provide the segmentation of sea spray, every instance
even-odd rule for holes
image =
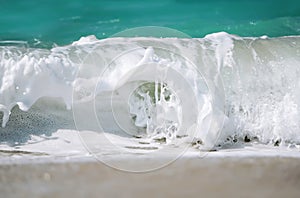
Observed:
[[[51,48],[50,50],[21,47],[5,46],[0,47],[0,73],[1,77],[0,88],[0,110],[3,114],[1,130],[6,130],[5,125],[9,120],[11,109],[17,104],[22,111],[27,111],[38,99],[47,97],[62,98],[67,107],[83,105],[95,99],[98,111],[106,112],[102,117],[115,115],[110,111],[117,109],[111,106],[111,95],[128,88],[133,90],[125,91],[130,100],[123,101],[117,121],[112,118],[104,118],[110,123],[102,126],[103,131],[116,131],[121,130],[116,122],[123,119],[127,119],[124,123],[134,131],[131,135],[144,133],[151,134],[160,127],[168,137],[166,116],[161,123],[150,124],[157,114],[144,111],[139,113],[134,103],[139,93],[144,99],[136,102],[137,106],[157,107],[162,104],[161,109],[177,104],[179,109],[171,115],[180,115],[172,118],[176,136],[192,134],[193,138],[201,140],[203,148],[207,145],[221,146],[228,143],[255,141],[275,145],[300,144],[300,117],[299,113],[300,89],[299,72],[300,56],[300,37],[260,38],[243,38],[223,33],[216,33],[201,39],[185,39],[167,38],[163,39],[149,38],[114,38],[98,40],[94,37],[86,37],[68,46]],[[174,84],[163,81],[155,81],[156,74],[150,64],[167,65],[173,72],[173,76],[180,73],[182,79]],[[153,87],[138,93],[137,87],[144,89],[141,85],[147,83],[163,88],[169,86],[169,90],[178,96],[173,101],[172,105],[167,101],[159,101],[162,90],[153,92]],[[108,94],[108,99],[102,101],[103,95]],[[93,120],[82,115],[81,119]],[[181,87],[182,82],[187,84]],[[153,72],[147,77],[148,72]]]

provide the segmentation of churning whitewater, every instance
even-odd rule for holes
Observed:
[[[116,134],[138,137],[165,139],[167,143],[181,137],[191,137],[190,141],[197,140],[201,147],[220,146],[237,142],[256,142],[275,145],[300,145],[300,36],[272,38],[265,37],[255,38],[243,38],[222,32],[208,35],[203,38],[186,39],[172,38],[111,38],[98,40],[93,36],[84,37],[68,46],[41,49],[18,46],[0,46],[0,109],[2,117],[2,126],[1,131],[10,130],[15,127],[20,127],[27,120],[9,119],[13,114],[21,111],[28,111],[27,126],[34,115],[49,114],[57,115],[61,111],[73,111],[73,118],[79,130],[99,130]],[[51,111],[40,111],[44,108],[48,108],[53,103],[63,103],[66,107],[57,106]],[[36,114],[30,113],[30,109],[43,99],[42,108],[36,108]],[[57,130],[55,122],[53,118],[53,130]]]

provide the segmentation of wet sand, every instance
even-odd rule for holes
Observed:
[[[300,158],[276,157],[253,157],[249,158],[243,157],[228,157],[222,158],[182,158],[178,160],[166,167],[158,170],[146,173],[131,173],[119,171],[111,168],[99,162],[94,161],[76,162],[52,162],[16,164],[6,164],[0,165],[0,187],[1,197],[145,197],[253,197],[291,197],[300,198]],[[146,159],[144,162],[149,163]]]

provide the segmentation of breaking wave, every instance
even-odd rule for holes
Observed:
[[[2,117],[2,134],[6,131],[32,130],[36,127],[56,130],[60,127],[59,123],[64,122],[63,127],[72,127],[71,121],[74,120],[78,130],[100,130],[124,136],[145,137],[164,139],[166,143],[181,137],[190,137],[188,141],[194,141],[201,147],[221,146],[238,142],[257,142],[276,145],[300,145],[300,37],[296,36],[275,38],[262,37],[258,38],[243,38],[222,32],[208,35],[203,38],[186,39],[172,38],[113,38],[98,40],[93,36],[84,37],[68,46],[40,49],[12,45],[0,46],[0,109]],[[35,121],[45,124],[37,125]]]

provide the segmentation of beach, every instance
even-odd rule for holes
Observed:
[[[268,157],[241,157],[243,158],[231,157],[181,158],[168,166],[158,170],[145,173],[130,173],[116,170],[96,161],[82,162],[77,161],[65,162],[10,164],[0,165],[0,188],[1,196],[6,197],[120,197],[181,197],[185,196],[190,197],[292,197],[300,197],[300,158],[284,157]],[[129,162],[124,160],[122,163]],[[146,160],[142,163],[148,163]]]

